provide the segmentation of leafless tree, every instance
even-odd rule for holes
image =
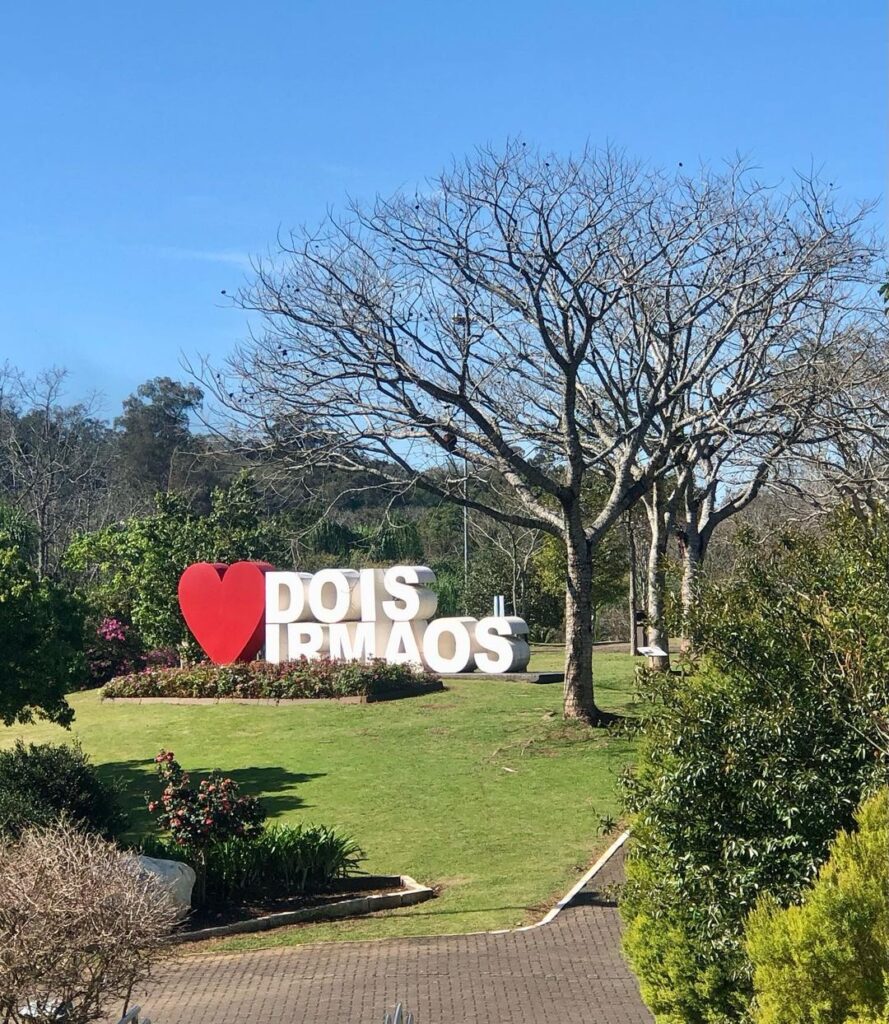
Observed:
[[[176,911],[167,891],[156,879],[140,871],[136,859],[96,836],[84,834],[64,825],[29,830],[17,841],[0,846],[0,1020],[7,1024],[49,1024],[61,1019],[76,1024],[106,1019],[115,999],[127,1004],[134,987],[148,979],[152,968],[167,951],[164,940],[176,921]]]
[[[866,516],[889,501],[889,325],[879,319],[869,330],[851,333],[824,372],[827,382],[824,401],[818,411],[820,436],[787,451],[770,482],[773,490],[787,499],[796,519],[824,515],[841,503]]]
[[[479,538],[502,556],[509,569],[509,606],[512,610],[511,614],[526,615],[528,584],[531,576],[533,559],[540,546],[542,530],[523,527],[481,516],[472,519],[470,526],[470,536]]]
[[[95,417],[91,403],[62,404],[66,373],[57,369],[44,372],[31,380],[7,366],[0,373],[0,496],[22,512],[35,525],[37,570],[42,576],[54,573],[70,538],[76,530],[95,528],[104,524],[107,510],[108,471],[113,456],[106,425]]]
[[[418,190],[328,219],[321,230],[284,237],[270,260],[258,264],[255,284],[240,295],[241,306],[264,315],[265,331],[233,354],[227,375],[203,374],[249,432],[261,425],[271,441],[283,422],[302,461],[376,475],[392,484],[418,486],[516,527],[547,532],[563,539],[567,550],[565,715],[600,721],[592,692],[591,554],[607,530],[663,476],[681,464],[702,426],[690,395],[706,387],[713,396],[711,418],[721,390],[744,367],[768,366],[798,344],[809,320],[843,287],[865,275],[873,252],[859,237],[862,211],[838,211],[827,188],[805,179],[781,189],[766,188],[738,163],[719,171],[660,173],[611,152],[584,152],[578,159],[556,159],[511,142],[503,153],[481,152]],[[503,482],[522,511],[510,511],[496,492],[463,491],[461,477],[441,471],[453,456],[471,468],[474,479]],[[606,477],[611,491],[595,515],[584,515],[584,480],[592,472]]]
[[[686,638],[698,591],[698,583],[715,530],[749,507],[767,487],[782,487],[782,474],[787,464],[832,466],[831,473],[821,472],[836,500],[841,500],[855,475],[862,484],[858,497],[864,498],[878,487],[878,447],[889,455],[889,422],[883,390],[887,367],[886,337],[865,296],[838,296],[822,310],[822,320],[784,360],[774,363],[767,373],[760,370],[755,385],[739,379],[730,384],[727,392],[736,392],[728,404],[726,392],[719,396],[728,413],[711,421],[712,430],[702,430],[662,507],[670,529],[675,529],[682,566],[681,602]]]

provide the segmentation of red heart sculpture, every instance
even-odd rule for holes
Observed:
[[[264,641],[265,609],[265,592],[264,573],[273,569],[269,563],[243,561],[227,566],[222,563],[194,563],[183,572],[178,585],[179,604],[188,627],[202,648],[214,663],[221,664],[251,660],[259,651]]]

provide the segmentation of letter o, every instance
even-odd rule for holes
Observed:
[[[471,618],[440,618],[429,623],[423,635],[423,654],[425,662],[431,670],[441,674],[452,674],[470,671],[474,665],[471,634],[469,624],[474,626],[475,620]]]
[[[358,573],[353,570],[325,569],[313,574],[308,589],[308,602],[315,619],[323,623],[334,623],[349,619],[353,610],[353,593],[358,581]],[[333,602],[329,603],[329,593],[333,590]]]

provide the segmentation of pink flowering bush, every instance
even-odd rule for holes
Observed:
[[[253,839],[261,833],[266,812],[257,798],[239,794],[238,783],[216,770],[193,787],[188,773],[184,771],[171,751],[161,751],[155,758],[158,775],[164,787],[159,799],[148,800],[148,811],[155,815],[159,827],[169,833],[173,843],[186,849],[197,873],[196,894],[201,903],[206,884],[206,855],[209,847],[233,839]]]
[[[89,677],[89,686],[96,686],[106,682],[116,676],[131,673],[141,667],[140,644],[133,628],[122,620],[115,617],[105,617],[99,621],[87,643],[84,651]]]

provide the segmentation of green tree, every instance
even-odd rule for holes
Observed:
[[[824,860],[836,832],[851,825],[853,810],[869,787],[887,775],[885,721],[889,704],[889,593],[885,568],[889,561],[889,524],[883,515],[866,522],[838,516],[821,537],[797,534],[754,548],[734,577],[706,589],[694,630],[702,659],[692,678],[649,679],[651,710],[637,768],[626,787],[634,824],[622,909],[626,920],[625,950],[641,982],[643,995],[659,1021],[698,1024],[740,1020],[747,1011],[752,992],[751,966],[743,945],[743,922],[761,894],[769,893],[782,905],[795,900]]]
[[[889,789],[883,789],[863,805],[857,815],[858,831],[840,833],[813,886],[804,892],[801,904],[784,908],[771,896],[761,899],[746,924],[746,948],[753,965],[755,997],[753,1017],[757,1024],[850,1024],[889,1018]]]
[[[264,560],[281,567],[291,565],[290,538],[293,528],[292,518],[267,515],[263,501],[248,475],[242,474],[226,488],[218,488],[212,493],[210,513],[202,516],[192,510],[184,496],[166,492],[156,496],[154,512],[75,539],[67,555],[67,568],[80,574],[91,603],[102,615],[122,614],[132,621],[144,643],[151,648],[192,644],[178,606],[177,590],[179,577],[187,566],[198,561]]]
[[[177,489],[186,481],[191,456],[195,454],[198,444],[190,431],[189,415],[201,407],[203,392],[196,386],[179,382],[167,377],[158,377],[141,384],[135,393],[124,400],[122,415],[114,422],[117,430],[121,472],[127,486],[144,496],[153,497],[155,493]]]
[[[73,718],[73,712],[64,695],[86,676],[81,650],[83,641],[83,611],[78,601],[59,585],[48,579],[40,579],[29,563],[26,550],[0,527],[0,719],[7,725],[17,722],[27,722],[39,717],[67,726]]]
[[[608,533],[592,555],[591,588],[591,603],[594,621],[598,610],[623,599],[625,595],[628,566],[626,549],[617,530]],[[564,545],[560,539],[546,535],[534,557],[535,576],[541,592],[550,598],[562,601],[564,597],[567,553]]]

